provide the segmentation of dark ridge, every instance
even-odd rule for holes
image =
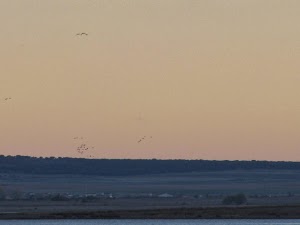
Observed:
[[[113,176],[157,174],[166,173],[181,173],[190,172],[213,171],[240,170],[255,170],[259,169],[276,170],[300,170],[300,162],[270,161],[239,161],[237,160],[233,161],[225,160],[221,161],[201,160],[173,160],[141,159],[93,159],[71,158],[39,157],[39,158],[27,156],[6,156],[0,155],[0,173],[13,173],[36,174],[62,174],[85,175],[92,175]]]

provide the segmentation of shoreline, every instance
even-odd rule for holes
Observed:
[[[49,212],[19,212],[15,213],[11,212],[0,212],[0,220],[48,219],[300,219],[300,205],[295,206],[249,206],[215,207],[191,208],[178,208],[158,209],[136,210],[117,210],[95,211],[83,211]]]

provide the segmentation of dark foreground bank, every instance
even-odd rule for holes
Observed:
[[[300,219],[300,206],[268,206],[264,207],[260,206],[261,207],[221,207],[199,208],[188,208],[166,209],[132,210],[95,211],[85,212],[65,212],[57,213],[36,212],[24,213],[4,212],[0,213],[0,219]]]

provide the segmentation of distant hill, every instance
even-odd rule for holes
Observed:
[[[108,176],[131,175],[162,174],[160,173],[180,173],[189,172],[212,171],[237,170],[252,170],[261,169],[284,170],[300,170],[300,162],[290,162],[256,161],[230,161],[226,160],[222,161],[200,160],[160,160],[154,159],[150,160],[142,159],[138,160],[128,159],[89,159],[67,158],[57,158],[53,157],[45,158],[40,157],[40,158],[25,156],[2,156],[0,158],[0,173],[13,173],[36,174],[62,174],[85,175],[103,175]]]

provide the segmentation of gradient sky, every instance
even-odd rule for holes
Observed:
[[[82,143],[95,147],[91,154],[98,158],[168,158],[205,159],[235,159],[300,160],[300,25],[300,1],[294,0],[98,0],[0,0],[0,7],[0,154],[8,155],[63,156],[81,157],[76,151],[76,147]],[[87,32],[88,37],[75,35],[80,32]],[[142,136],[148,136],[142,143],[136,143]],[[83,141],[72,139],[77,136],[84,137]],[[11,101],[3,101],[7,97],[12,97]]]

